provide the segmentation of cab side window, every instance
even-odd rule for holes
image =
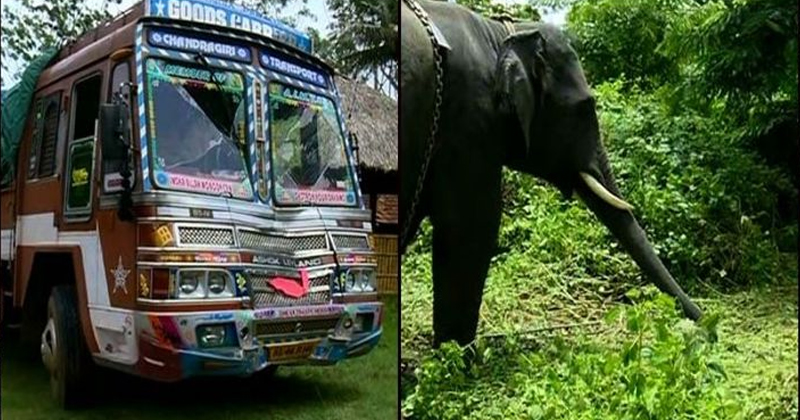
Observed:
[[[100,74],[79,82],[75,85],[72,103],[72,111],[74,118],[74,122],[72,131],[71,142],[94,137],[95,133],[95,126],[99,114],[101,87],[102,78]]]
[[[113,99],[114,95],[119,89],[122,83],[130,81],[130,71],[128,61],[124,61],[117,64],[113,69],[110,87],[108,97],[110,103]],[[127,100],[127,90],[123,88],[123,95],[126,95]]]
[[[121,190],[121,185],[122,177],[120,173],[124,165],[124,161],[103,156],[102,165],[103,192],[115,192]],[[130,82],[130,67],[126,60],[115,65],[113,69],[109,87],[107,100],[109,103],[113,102],[115,94],[119,91],[121,83]],[[122,89],[123,98],[130,102],[129,93],[129,89]]]
[[[38,179],[50,177],[55,175],[56,169],[57,147],[58,130],[60,117],[61,90],[37,101],[35,105],[34,140],[29,162],[28,175],[28,179]]]

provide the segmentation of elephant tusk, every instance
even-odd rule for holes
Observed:
[[[597,195],[601,199],[610,205],[618,209],[630,211],[633,210],[633,206],[609,192],[597,179],[585,172],[580,172],[580,176],[587,185],[591,191]]]

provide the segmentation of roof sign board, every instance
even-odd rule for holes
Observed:
[[[145,16],[157,17],[190,22],[202,23],[227,28],[240,30],[267,37],[292,46],[308,53],[312,53],[312,43],[309,36],[280,22],[265,17],[254,11],[242,7],[224,3],[217,0],[145,0]]]
[[[224,42],[215,41],[200,37],[184,35],[178,32],[157,30],[152,30],[149,34],[149,43],[154,46],[162,47],[191,52],[201,53],[216,57],[246,62],[251,62],[251,57],[250,49],[242,45]]]
[[[322,87],[327,88],[327,81],[324,74],[296,63],[288,57],[273,51],[262,51],[260,55],[261,63],[265,68],[291,76]]]

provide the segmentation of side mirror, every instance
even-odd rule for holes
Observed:
[[[102,151],[103,159],[107,161],[125,161],[128,155],[127,152],[130,145],[128,126],[128,116],[127,107],[123,104],[117,103],[101,105],[100,116],[100,128]]]
[[[100,131],[102,151],[104,166],[109,163],[110,172],[119,172],[122,178],[121,186],[122,188],[117,216],[124,221],[135,221],[135,215],[133,211],[131,176],[129,157],[130,141],[130,133],[128,119],[128,108],[124,101],[118,95],[118,100],[111,104],[102,104],[100,110]]]

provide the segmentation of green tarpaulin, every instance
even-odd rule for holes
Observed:
[[[46,50],[29,64],[25,70],[18,84],[2,94],[2,109],[0,115],[0,126],[2,135],[0,139],[0,173],[2,173],[2,180],[1,185],[5,186],[13,181],[16,168],[17,154],[27,116],[39,76],[56,55],[58,51],[57,47]]]

